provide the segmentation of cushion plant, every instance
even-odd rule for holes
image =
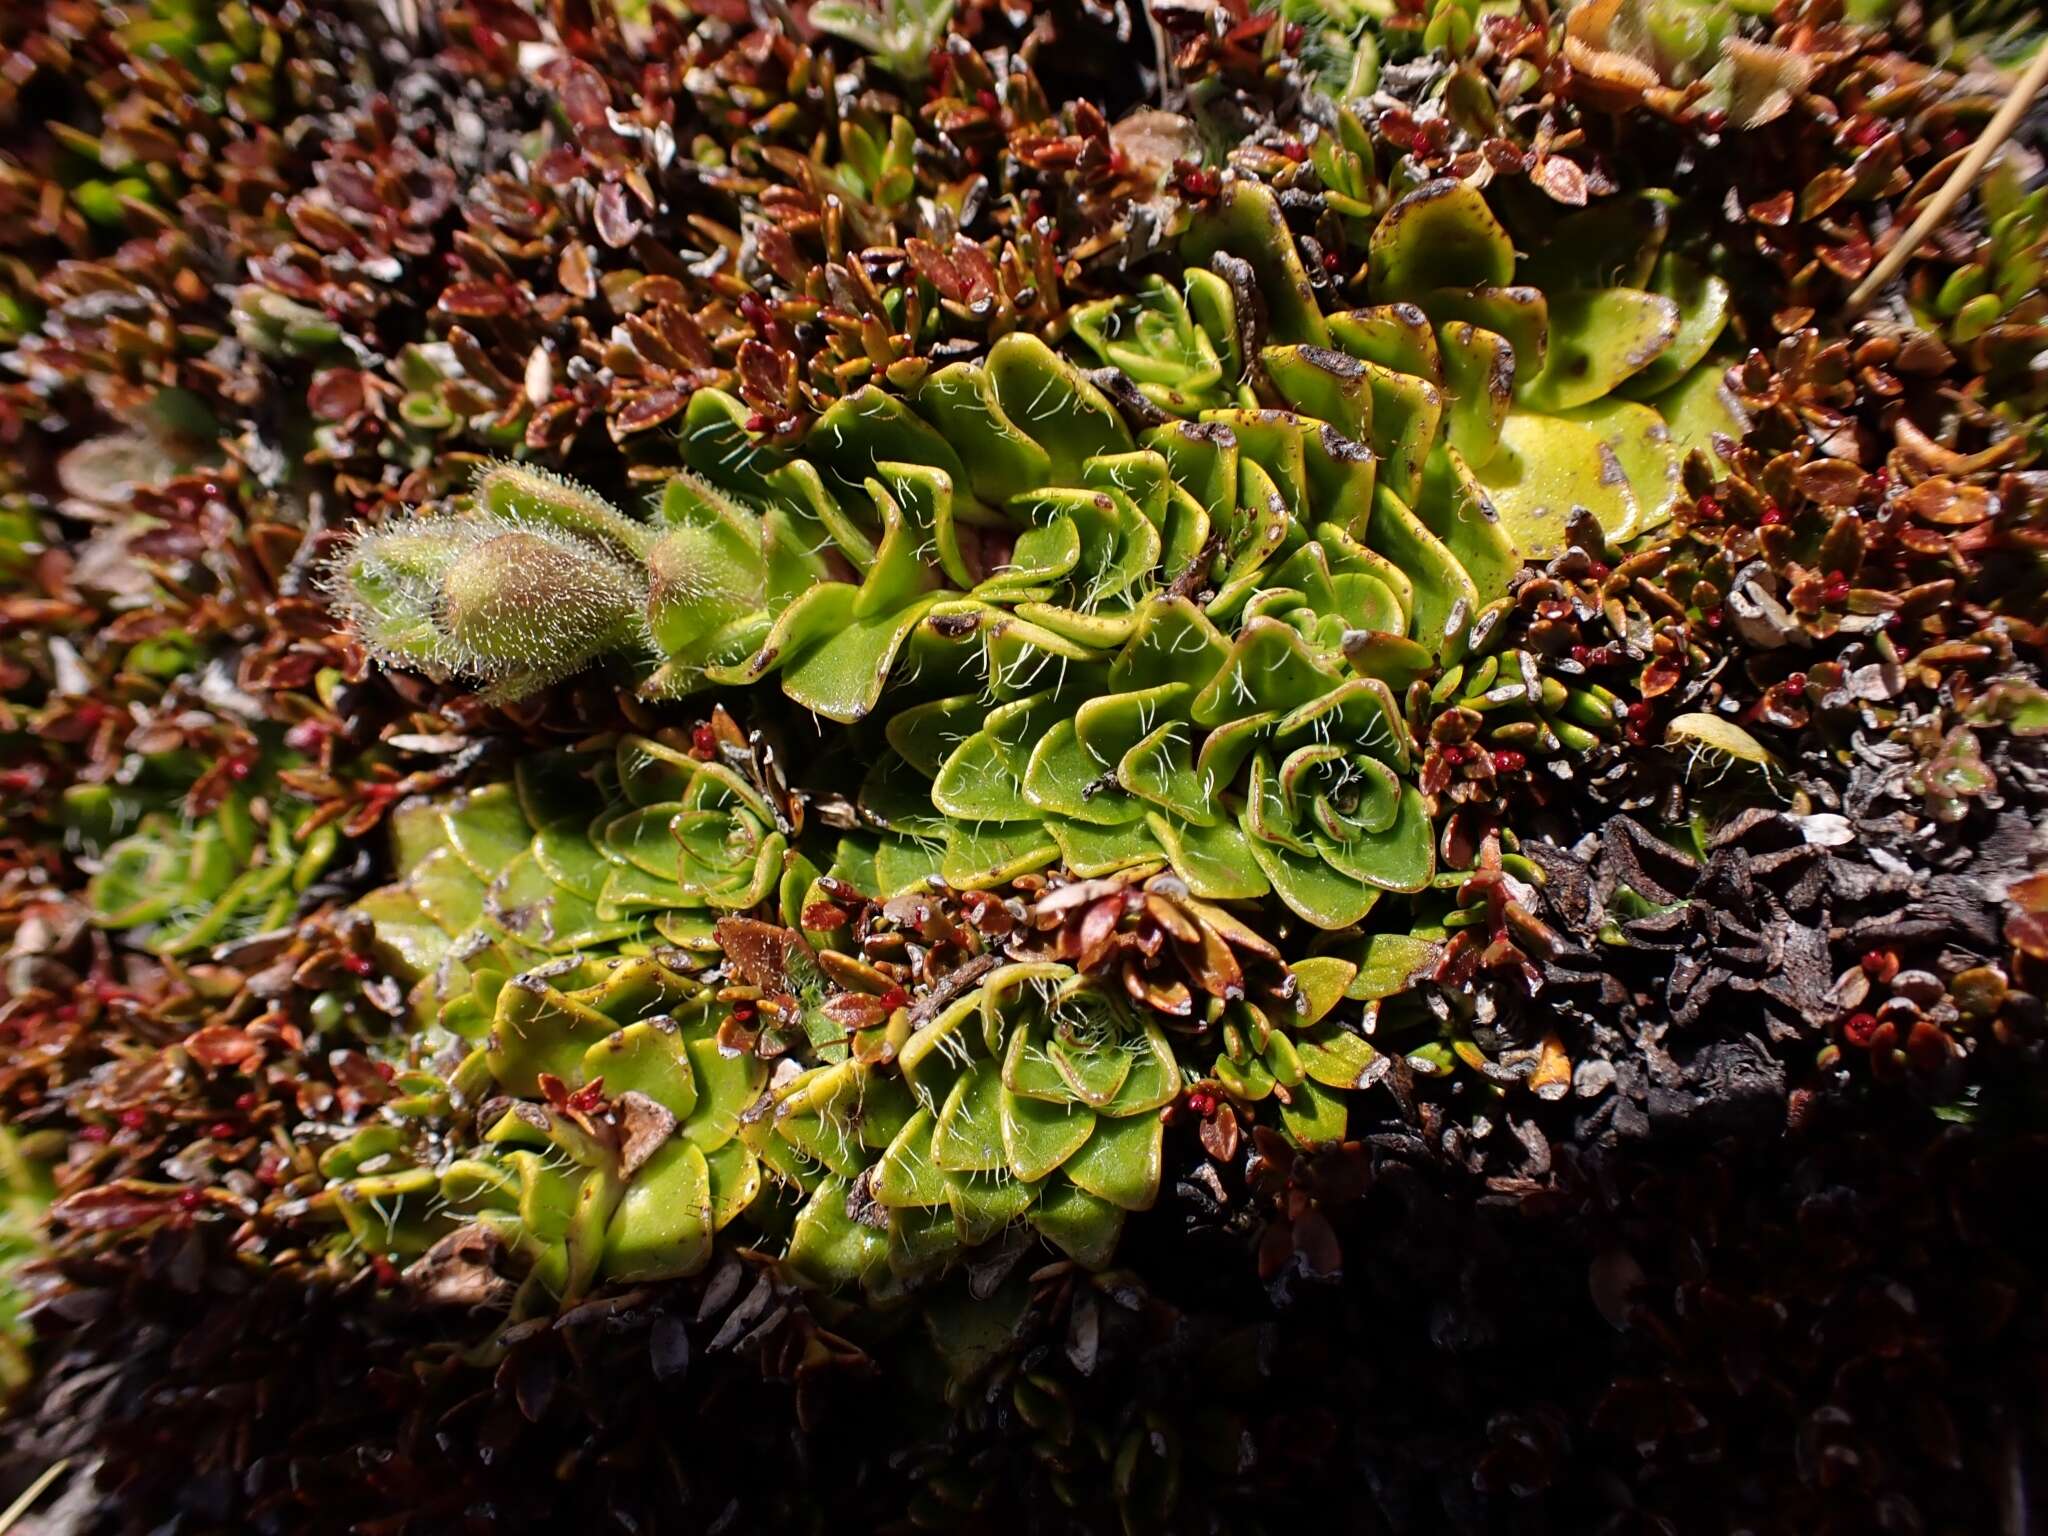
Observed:
[[[691,973],[721,958],[721,916],[775,909],[792,934],[824,894],[986,890],[1053,868],[1076,880],[1163,870],[1190,903],[1277,902],[1310,928],[1354,935],[1385,893],[1426,893],[1440,882],[1420,729],[1441,715],[1435,737],[1584,749],[1620,726],[1619,700],[1499,648],[1516,572],[1578,541],[1623,546],[1671,517],[1681,454],[1735,428],[1712,352],[1727,314],[1727,286],[1664,244],[1665,202],[1650,195],[1567,218],[1524,260],[1482,195],[1450,179],[1417,185],[1370,222],[1371,306],[1324,314],[1268,187],[1234,179],[1181,243],[1186,270],[1074,311],[1071,353],[1019,331],[895,394],[868,385],[829,406],[794,450],[768,439],[739,398],[701,388],[683,413],[678,471],[644,523],[579,488],[514,464],[487,469],[465,506],[361,534],[337,579],[361,639],[390,664],[477,677],[510,696],[612,653],[649,661],[641,691],[655,698],[764,684],[870,742],[850,824],[810,838],[733,764],[645,737],[527,760],[515,782],[398,815],[400,881],[362,904],[412,977],[420,1018],[463,1043],[451,1094],[506,1093],[476,1155],[448,1167],[332,1168],[334,1206],[359,1239],[419,1245],[468,1212],[532,1257],[539,1286],[579,1292],[601,1276],[692,1271],[713,1229],[747,1210],[813,1278],[890,1292],[1021,1222],[1091,1265],[1109,1261],[1122,1211],[1151,1205],[1160,1175],[1158,1111],[1203,1074],[1298,1141],[1343,1135],[1346,1091],[1373,1079],[1376,1052],[1351,1032],[1317,1026],[1358,974],[1356,959],[1302,961],[1279,1008],[1239,999],[1203,1016],[1192,1063],[1131,1001],[1065,964],[1020,958],[934,1009],[880,1008],[848,1037],[819,1008],[833,935],[806,930],[792,1063],[770,1088],[755,1059],[718,1049],[734,1019]],[[635,1160],[589,1111],[623,1090],[659,1149]]]

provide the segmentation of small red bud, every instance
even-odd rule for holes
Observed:
[[[1850,1015],[1843,1025],[1844,1038],[1851,1044],[1861,1048],[1868,1047],[1876,1033],[1879,1022],[1875,1014],[1867,1011],[1859,1011]]]

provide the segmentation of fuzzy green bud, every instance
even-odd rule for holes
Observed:
[[[358,540],[338,570],[336,599],[364,646],[386,663],[438,675],[481,678],[502,695],[512,696],[579,669],[602,654],[630,647],[639,636],[646,587],[643,571],[605,549],[542,523],[523,524],[495,516],[427,518],[367,533]]]
[[[474,494],[478,510],[499,520],[524,526],[545,525],[590,543],[621,559],[637,562],[645,556],[649,541],[648,529],[617,511],[604,498],[564,478],[534,467],[515,463],[498,463],[485,470],[475,481]]]
[[[648,550],[649,584],[648,628],[658,650],[671,659],[692,659],[706,640],[762,607],[766,569],[760,520],[734,500],[692,477],[680,476],[670,482],[661,505],[660,519],[667,527]]]

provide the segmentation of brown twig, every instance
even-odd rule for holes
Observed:
[[[1952,174],[1881,261],[1852,292],[1845,305],[1848,317],[1860,313],[1880,290],[1894,278],[1926,237],[1945,220],[1956,204],[1975,183],[1991,157],[2016,128],[2024,112],[2048,81],[2048,47],[2036,54],[1996,114]]]

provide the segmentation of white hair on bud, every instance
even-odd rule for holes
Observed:
[[[325,584],[331,600],[361,644],[382,664],[436,678],[469,677],[487,685],[487,698],[515,698],[578,670],[597,656],[630,645],[639,632],[648,588],[645,569],[540,517],[478,512],[417,516],[355,533],[330,567]]]
[[[471,486],[476,512],[487,517],[541,522],[603,548],[619,558],[637,559],[644,555],[649,529],[619,511],[608,500],[573,479],[544,467],[499,458],[479,467]]]

